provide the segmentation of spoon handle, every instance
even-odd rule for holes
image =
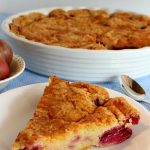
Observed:
[[[145,100],[147,99],[143,100],[136,100],[139,102],[144,102],[150,105],[150,100]]]

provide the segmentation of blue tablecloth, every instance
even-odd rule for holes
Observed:
[[[48,81],[48,77],[40,75],[26,69],[25,70],[18,78],[17,78],[10,82],[6,88],[1,91],[0,92],[1,93],[2,93],[14,88],[23,86],[31,84],[43,82],[47,82]],[[143,87],[146,91],[147,96],[146,98],[150,100],[150,75],[145,77],[144,77],[137,79],[136,79]],[[123,92],[119,84],[119,82],[108,82],[104,83],[97,83],[103,86],[120,92],[123,93]],[[142,105],[150,111],[150,105],[146,104],[148,103],[140,102]],[[1,23],[3,19],[8,15],[4,14],[0,14],[0,23]],[[0,28],[0,38],[3,38],[4,36]]]

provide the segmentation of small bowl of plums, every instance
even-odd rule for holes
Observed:
[[[18,55],[14,54],[12,49],[10,45],[9,46],[8,42],[4,41],[5,40],[0,39],[0,91],[5,88],[8,83],[17,77],[24,71],[25,67],[25,62],[22,57],[21,57]]]

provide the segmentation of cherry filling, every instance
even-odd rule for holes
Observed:
[[[97,98],[94,102],[96,106],[100,106],[99,98],[98,100]]]
[[[129,128],[123,127],[125,126],[122,126],[113,128],[112,129],[105,132],[104,133],[99,139],[100,139],[100,144],[104,146],[110,145],[113,144],[117,144],[121,143],[129,138],[132,134],[132,130]]]
[[[129,123],[131,119],[131,123],[134,125],[138,124],[140,119],[139,115],[135,116],[132,116],[131,114],[131,116],[127,118],[124,122],[125,123]]]
[[[79,142],[81,138],[78,134],[77,136],[74,137],[71,142],[69,146],[69,149],[74,149],[75,146],[77,142]]]
[[[132,124],[134,125],[138,124],[138,123],[140,119],[140,117],[138,116],[131,116],[132,120]]]
[[[31,148],[27,148],[27,147],[22,150],[42,150],[42,147],[40,146],[34,146]]]

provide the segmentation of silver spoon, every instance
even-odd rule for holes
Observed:
[[[132,98],[138,101],[142,101],[150,104],[150,101],[149,101],[145,99],[146,95],[145,91],[144,90],[137,82],[127,75],[121,75],[120,79],[120,83],[125,93]]]

